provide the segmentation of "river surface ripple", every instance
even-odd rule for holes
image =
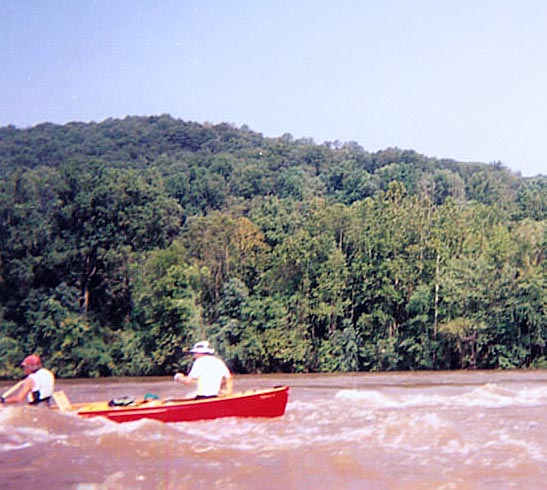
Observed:
[[[118,489],[325,489],[545,489],[547,480],[547,370],[534,371],[481,371],[253,376],[236,376],[235,390],[272,387],[276,385],[290,385],[289,401],[285,416],[275,419],[227,419],[167,424],[148,420],[119,424],[101,418],[83,419],[69,413],[24,406],[0,407],[0,489],[65,489],[89,490]],[[180,397],[185,391],[169,377],[86,380],[58,380],[57,389],[64,391],[73,402],[104,400],[125,396],[141,399],[147,392],[165,397]],[[2,382],[2,391],[11,384]]]

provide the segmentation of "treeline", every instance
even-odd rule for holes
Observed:
[[[389,149],[371,154],[355,143],[328,142],[321,144],[290,137],[266,138],[246,127],[238,128],[228,124],[205,125],[163,117],[131,117],[99,123],[44,124],[28,129],[0,128],[0,301],[0,377],[12,377],[25,353],[39,352],[60,377],[170,374],[188,363],[183,351],[195,341],[207,336],[236,373],[547,367],[547,177],[523,178],[497,163],[484,165],[429,158],[410,150]]]

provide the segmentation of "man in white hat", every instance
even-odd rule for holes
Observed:
[[[202,341],[195,344],[193,348],[189,351],[194,357],[194,361],[190,371],[187,376],[181,373],[174,374],[174,381],[190,385],[197,382],[197,399],[214,397],[218,396],[223,382],[226,384],[226,393],[231,394],[233,386],[233,378],[232,374],[224,362],[213,354],[215,349],[211,348],[208,341]]]

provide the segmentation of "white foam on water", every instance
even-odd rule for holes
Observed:
[[[171,439],[173,432],[173,424],[166,424],[158,421],[147,419],[142,419],[130,422],[118,423],[103,417],[95,417],[88,419],[84,419],[86,424],[81,433],[98,443],[113,444],[136,444],[137,446],[143,443],[162,443]]]
[[[517,393],[509,389],[501,387],[498,385],[489,383],[473,389],[469,392],[462,394],[461,399],[461,404],[467,407],[485,407],[496,408],[507,407],[518,404]]]
[[[485,447],[503,452],[507,454],[520,454],[522,457],[514,457],[507,460],[505,465],[509,466],[513,463],[517,462],[525,457],[544,462],[547,460],[540,446],[531,441],[523,439],[519,439],[503,430],[492,432],[492,440],[485,444]]]
[[[356,429],[355,424],[349,424],[334,432],[331,427],[336,415],[334,412],[325,412],[325,405],[321,403],[317,404],[303,403],[295,410],[288,411],[284,417],[272,419],[254,418],[247,419],[235,418],[226,418],[207,421],[187,422],[169,424],[170,428],[177,433],[176,439],[188,441],[192,444],[192,450],[196,452],[204,452],[216,449],[227,449],[239,451],[274,451],[299,448],[305,448],[311,445],[332,444],[338,442],[345,442],[350,443],[370,437],[373,431],[370,423],[366,423]]]
[[[445,448],[450,447],[458,451],[462,448],[461,442],[458,438],[458,432],[450,422],[434,413],[416,414],[411,415],[398,413],[395,413],[390,415],[378,424],[377,429],[379,441],[383,446],[388,447],[401,449],[424,450],[431,450],[432,447],[439,448]]]
[[[493,383],[487,383],[470,391],[462,396],[462,404],[468,407],[485,407],[498,408],[516,406],[541,406],[547,402],[547,386],[541,386],[534,388],[530,388],[526,387],[519,390],[515,390]]]
[[[12,443],[1,443],[0,446],[0,453],[2,453],[10,451],[15,451],[32,447],[32,444],[28,442],[23,442],[25,443],[18,443],[20,444]]]
[[[302,400],[297,400],[295,401],[290,401],[288,402],[286,410],[288,411],[313,409],[317,406],[317,401],[313,402],[301,401]]]
[[[0,436],[3,436],[7,430],[10,426],[12,421],[14,418],[14,410],[10,407],[0,407]]]
[[[0,436],[3,440],[1,447],[3,451],[18,450],[39,445],[43,443],[48,443],[58,440],[66,439],[66,435],[61,435],[50,432],[47,427],[39,426],[39,417],[33,417],[27,406],[23,408],[16,406],[14,407],[6,407],[0,410]]]
[[[526,387],[518,391],[517,392],[517,400],[521,403],[525,405],[544,405],[547,401],[547,385],[543,385],[532,388]]]
[[[394,399],[374,390],[364,390],[353,389],[349,390],[340,390],[335,395],[335,399],[364,402],[371,406],[385,407],[386,406],[394,406],[398,404],[397,400]]]
[[[454,394],[416,393],[414,389],[409,389],[407,393],[395,394],[385,394],[375,390],[365,389],[355,389],[341,390],[336,393],[334,398],[337,400],[362,403],[371,408],[395,408],[428,407],[444,406],[449,407],[481,407],[498,408],[514,406],[530,406],[546,404],[547,398],[547,387],[527,388],[516,391],[491,382],[478,387],[471,387],[459,394]]]
[[[100,483],[93,482],[81,483],[76,484],[75,489],[78,490],[113,490],[124,489],[128,487],[127,480],[125,472],[121,471],[118,471],[106,476],[104,481]]]

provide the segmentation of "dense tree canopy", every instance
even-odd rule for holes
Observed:
[[[463,163],[426,157],[413,151],[391,148],[371,154],[355,143],[327,142],[321,145],[287,135],[272,139],[228,124],[204,125],[164,117],[133,117],[96,123],[44,124],[28,129],[0,128],[0,377],[14,376],[22,356],[32,351],[43,355],[59,376],[91,376],[169,374],[187,362],[183,351],[193,342],[208,336],[236,372],[308,372],[367,370],[547,367],[547,177],[523,178],[498,164]]]

